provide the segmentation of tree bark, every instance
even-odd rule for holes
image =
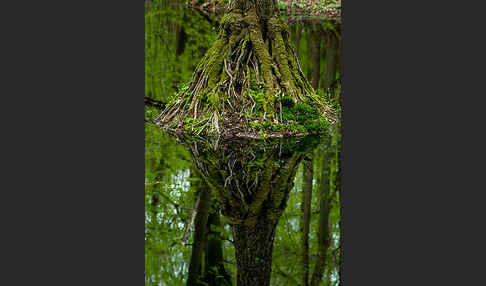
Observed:
[[[284,210],[292,188],[298,167],[305,155],[315,148],[320,140],[312,135],[302,138],[285,142],[284,149],[280,140],[257,141],[241,140],[222,140],[217,143],[201,138],[189,138],[185,137],[190,148],[193,160],[221,206],[221,212],[226,218],[232,229],[237,263],[237,286],[266,286],[270,284],[273,244],[276,225]]]
[[[255,6],[257,10],[257,13],[262,22],[265,23],[274,15],[278,12],[276,0],[234,0],[232,8],[236,8],[246,12],[250,7]]]
[[[236,258],[238,271],[237,278],[237,286],[266,286],[270,285],[270,281],[272,258],[273,243],[277,221],[269,219],[266,217],[261,217],[255,226],[251,227],[244,224],[238,224],[233,226],[233,235],[235,244]]]
[[[307,157],[304,161],[304,181],[302,203],[302,213],[303,211],[302,220],[302,241],[303,263],[303,269],[302,286],[308,286],[309,270],[309,233],[311,210],[312,187],[313,181],[313,162],[312,158]]]
[[[282,119],[282,102],[288,98],[294,103],[303,102],[318,109],[322,118],[333,124],[334,115],[331,109],[320,96],[316,94],[311,85],[305,78],[290,42],[287,24],[279,16],[275,0],[236,0],[230,4],[227,12],[221,20],[218,37],[196,68],[191,82],[167,105],[165,109],[155,120],[162,128],[182,132],[187,132],[199,135],[219,134],[223,137],[262,137],[258,129],[248,124],[257,120],[279,125],[284,130],[289,124]],[[277,133],[284,133],[288,131],[280,131]]]

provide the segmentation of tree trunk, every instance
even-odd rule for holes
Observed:
[[[252,6],[256,7],[257,14],[261,21],[265,23],[278,12],[277,7],[276,0],[235,0],[232,7],[240,10],[245,11],[249,10]]]
[[[211,199],[211,192],[209,188],[202,178],[196,176],[200,178],[197,183],[199,191],[200,200],[197,208],[197,212],[195,220],[195,226],[191,258],[189,266],[189,271],[187,283],[188,286],[193,286],[198,285],[198,279],[201,273],[201,268],[202,256],[204,251],[205,245],[205,237],[207,229],[207,224]],[[196,172],[193,168],[192,171]]]
[[[223,140],[216,144],[202,138],[187,138],[193,160],[211,189],[221,208],[221,212],[226,218],[232,229],[237,263],[237,286],[265,286],[270,284],[272,260],[272,251],[276,225],[284,210],[292,188],[297,170],[304,156],[318,144],[319,139],[313,136],[308,136],[303,138],[285,142],[283,149],[280,141]]]
[[[318,250],[317,259],[312,277],[311,284],[313,286],[318,286],[323,277],[326,264],[327,251],[329,247],[330,236],[329,233],[329,214],[330,208],[329,204],[330,182],[329,178],[330,172],[330,141],[328,137],[324,145],[323,156],[323,162],[321,172],[320,199],[319,223],[318,236]]]
[[[295,47],[296,55],[298,58],[299,54],[299,47],[300,41],[302,34],[303,26],[302,28],[298,21],[294,24],[296,28],[296,40]]]
[[[237,277],[237,286],[266,286],[270,285],[270,279],[272,260],[273,243],[277,221],[262,216],[254,227],[248,226],[244,224],[237,224],[233,226],[233,234],[235,246],[237,266],[238,270]]]
[[[185,32],[184,26],[177,24],[176,29],[176,57],[184,53],[182,52],[184,52],[187,40],[187,35]]]
[[[320,60],[321,52],[320,54],[321,40],[321,32],[323,32],[319,29],[318,24],[312,24],[311,39],[311,43],[312,65],[312,85],[315,91],[319,88],[320,72]]]
[[[231,278],[229,274],[225,270],[223,262],[223,243],[221,233],[217,231],[217,228],[221,227],[220,215],[218,210],[214,210],[209,214],[208,223],[208,228],[206,248],[205,255],[205,263],[204,276],[203,281],[212,286],[231,286]]]
[[[303,263],[303,269],[302,286],[308,286],[309,270],[309,233],[311,210],[312,187],[313,181],[313,162],[312,158],[307,157],[304,161],[304,181],[302,203],[302,210],[303,214],[302,219],[302,241]]]
[[[191,82],[167,105],[165,110],[154,120],[163,128],[176,131],[194,133],[198,135],[211,135],[218,134],[223,137],[262,137],[260,130],[249,123],[262,122],[274,124],[276,130],[285,130],[292,127],[282,115],[285,103],[292,102],[289,106],[298,103],[304,103],[318,110],[321,119],[333,124],[334,114],[321,96],[317,95],[303,74],[291,43],[287,24],[280,17],[274,0],[236,0],[230,3],[227,13],[221,18],[218,37],[196,68]]]
[[[327,29],[326,54],[326,68],[323,88],[326,90],[331,87],[336,78],[337,63],[338,47],[338,40],[336,36],[333,31]]]

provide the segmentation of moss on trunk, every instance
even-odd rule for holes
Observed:
[[[166,129],[206,135],[210,134],[241,137],[258,137],[291,135],[321,131],[335,121],[331,110],[321,97],[317,95],[302,73],[297,58],[289,41],[289,32],[286,24],[277,13],[259,9],[258,6],[247,0],[244,5],[233,5],[221,20],[218,37],[196,68],[191,82],[177,95],[156,120],[159,125]],[[290,108],[286,110],[284,106],[291,107],[298,103],[305,104],[318,113],[319,128],[308,129],[303,121],[289,120],[285,114]],[[255,127],[254,123],[261,124],[260,128]]]
[[[216,140],[177,134],[180,141],[188,145],[192,158],[205,181],[211,188],[212,194],[218,202],[225,219],[231,226],[233,234],[237,266],[237,286],[269,285],[271,271],[273,242],[277,223],[285,209],[289,194],[292,188],[298,167],[303,158],[321,142],[321,138],[314,136],[308,136],[288,139],[258,140]]]

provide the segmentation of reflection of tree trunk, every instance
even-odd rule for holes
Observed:
[[[221,234],[218,230],[221,226],[220,216],[219,211],[210,212],[208,220],[208,226],[207,241],[205,253],[205,263],[204,276],[203,281],[210,285],[214,286],[218,285],[231,285],[231,278],[224,268],[223,259],[223,243],[222,239]]]
[[[317,145],[319,138],[311,136],[307,136],[302,138],[290,140],[282,140],[254,141],[250,140],[212,141],[201,139],[185,139],[195,141],[187,143],[191,149],[191,154],[195,163],[220,204],[223,214],[230,224],[232,229],[237,263],[237,286],[265,286],[270,284],[270,280],[272,261],[272,251],[276,225],[285,208],[294,180],[298,167],[305,155]]]
[[[330,239],[329,236],[329,214],[330,208],[328,199],[330,191],[330,184],[329,180],[330,170],[330,141],[327,137],[327,144],[324,144],[323,161],[322,169],[321,173],[320,198],[319,226],[318,233],[318,250],[317,259],[312,277],[311,284],[313,286],[318,286],[323,276],[326,264],[326,257]]]
[[[333,31],[327,29],[326,54],[326,67],[323,88],[326,90],[331,87],[332,83],[334,82],[336,78],[337,58],[338,40],[336,36]]]
[[[273,242],[277,221],[265,217],[261,217],[253,228],[244,224],[237,224],[233,226],[233,233],[235,244],[236,257],[238,270],[238,285],[246,285],[244,286],[256,285],[263,286],[270,285],[270,280],[272,257]]]
[[[321,40],[321,32],[317,24],[313,24],[312,28],[311,37],[311,44],[312,66],[312,85],[315,91],[316,90],[317,90],[319,86],[320,74],[320,60],[321,52],[320,54]]]
[[[197,281],[199,276],[201,272],[201,264],[205,241],[205,237],[207,229],[207,224],[211,199],[211,192],[209,188],[202,178],[200,178],[197,183],[200,199],[199,203],[197,207],[197,212],[195,220],[195,228],[193,241],[191,258],[189,268],[189,273],[187,282],[187,286],[198,285]],[[193,169],[192,171],[197,172]]]
[[[303,198],[302,209],[303,213],[302,220],[302,240],[303,262],[303,269],[302,286],[308,286],[309,268],[309,232],[311,209],[311,197],[312,193],[313,173],[313,162],[312,158],[306,158],[304,162],[304,175]]]

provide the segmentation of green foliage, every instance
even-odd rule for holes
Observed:
[[[287,2],[281,1],[277,1],[277,5],[279,9],[284,10],[286,9],[288,5]]]
[[[265,100],[265,94],[264,90],[257,87],[254,87],[248,90],[248,94],[251,98],[252,97],[256,104],[255,107],[255,111],[259,112],[263,112],[264,108]]]

